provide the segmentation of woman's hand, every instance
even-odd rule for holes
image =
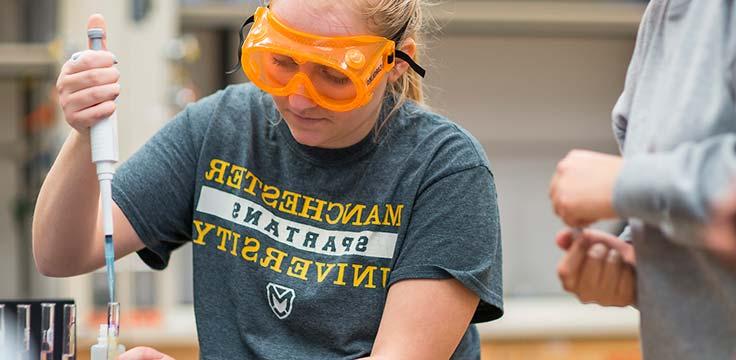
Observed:
[[[112,53],[107,51],[103,41],[103,51],[86,50],[73,55],[71,59],[64,64],[56,84],[60,103],[66,120],[73,128],[82,133],[86,133],[92,125],[109,116],[115,111],[116,106],[114,101],[120,93],[120,87],[118,82],[120,74],[114,65],[116,62]],[[105,22],[101,15],[92,15],[88,22],[88,28],[100,28],[105,29]]]
[[[573,294],[583,303],[595,303],[605,306],[627,306],[636,304],[636,293],[635,256],[633,246],[612,235],[596,230],[583,230],[578,237],[571,229],[565,229],[556,236],[556,244],[567,253],[558,265],[558,275],[565,290]]]
[[[128,351],[118,357],[118,360],[174,360],[173,358],[165,354],[161,353],[154,349],[149,347],[136,347]]]
[[[613,190],[615,182],[623,162],[621,157],[589,151],[579,150],[573,150],[558,163],[555,173],[550,183],[549,194],[555,213],[570,227],[584,227],[599,220],[618,217],[613,207]]]

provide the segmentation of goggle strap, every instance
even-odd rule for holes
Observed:
[[[414,71],[423,78],[425,77],[426,71],[419,65],[406,53],[400,50],[395,50],[395,57],[404,61],[410,66],[413,71]],[[389,56],[389,63],[393,62],[393,56]]]
[[[403,26],[391,39],[393,41],[398,44],[401,40],[411,20],[410,18]]]
[[[225,73],[229,75],[237,71],[241,68],[242,47],[245,39],[244,34],[244,30],[246,26],[254,22],[255,18],[255,15],[252,15],[244,22],[240,29],[239,34],[239,40],[240,46],[239,44],[238,51],[237,64],[230,70]]]

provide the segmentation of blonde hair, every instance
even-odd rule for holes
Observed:
[[[414,61],[421,65],[420,60],[423,56],[423,33],[424,21],[423,6],[424,0],[356,0],[360,12],[368,21],[368,28],[376,34],[396,41],[396,46],[399,50],[404,40],[411,38],[416,44],[416,51],[412,57]],[[411,100],[423,106],[425,100],[421,76],[409,68],[396,81],[387,83],[386,93],[395,99],[392,108],[381,124],[376,124],[376,130],[380,131],[393,114],[398,111],[407,100]],[[400,39],[391,39],[399,34],[406,25]]]

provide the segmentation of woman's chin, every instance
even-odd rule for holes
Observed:
[[[324,147],[326,139],[323,135],[317,132],[311,131],[307,131],[290,127],[290,131],[292,135],[296,142],[303,145],[313,147]]]

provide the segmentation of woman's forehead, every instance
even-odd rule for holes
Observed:
[[[368,28],[365,20],[361,19],[359,9],[355,2],[350,0],[280,0],[271,2],[270,9],[277,18],[291,28],[304,32],[322,36],[347,36],[372,34]]]

